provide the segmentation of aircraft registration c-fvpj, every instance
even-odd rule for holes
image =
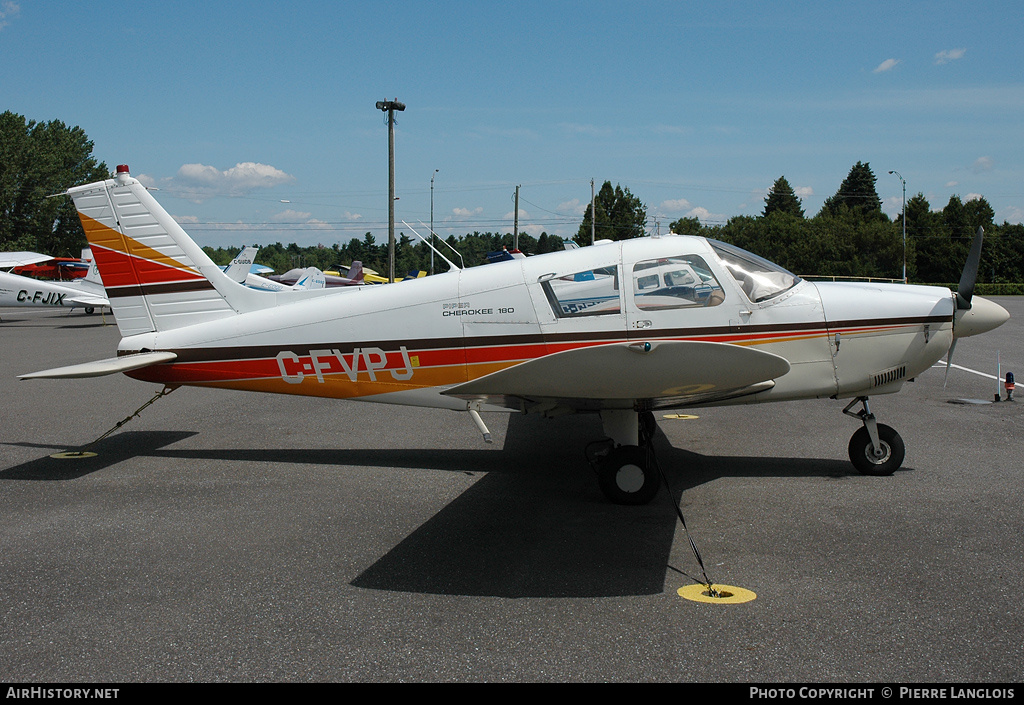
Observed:
[[[599,484],[610,501],[627,504],[647,503],[658,493],[659,481],[649,450],[655,410],[821,398],[850,400],[842,411],[863,423],[849,443],[850,459],[862,473],[890,475],[904,461],[904,443],[894,429],[877,422],[867,405],[869,396],[893,393],[948,354],[957,339],[991,330],[1009,318],[1003,307],[973,295],[981,243],[979,231],[956,295],[946,288],[876,283],[812,283],[754,255],[724,243],[691,236],[648,237],[521,258],[391,284],[274,292],[253,290],[226,276],[122,165],[114,179],[69,189],[100,269],[122,338],[116,358],[21,376],[25,379],[80,377],[123,372],[136,379],[171,386],[189,385],[434,407],[467,412],[489,439],[480,411],[500,410],[551,415],[584,412],[600,413],[608,451],[597,463]]]

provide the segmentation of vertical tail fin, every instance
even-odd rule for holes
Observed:
[[[224,271],[227,277],[233,281],[244,283],[247,276],[250,272],[259,248],[251,246],[246,246],[239,253],[229,264]]]
[[[239,311],[253,308],[243,286],[228,279],[220,269],[168,214],[138,180],[131,177],[126,166],[118,166],[116,178],[70,189],[65,193],[73,198],[122,336],[172,329],[230,316]]]
[[[293,290],[300,291],[322,289],[326,287],[326,279],[324,273],[319,269],[315,267],[308,267],[303,271],[298,280],[292,287]]]
[[[362,283],[364,279],[365,274],[363,269],[362,262],[358,260],[354,260],[348,270],[347,277],[353,281]]]

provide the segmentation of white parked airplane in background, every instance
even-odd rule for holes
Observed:
[[[992,330],[1009,318],[1004,308],[972,295],[982,243],[979,232],[957,293],[931,286],[808,282],[755,255],[724,243],[693,236],[648,237],[511,260],[385,285],[274,292],[252,290],[226,276],[122,165],[114,179],[69,189],[100,268],[122,337],[117,358],[25,375],[22,379],[84,377],[124,371],[136,379],[171,386],[190,385],[437,407],[467,412],[488,438],[480,411],[499,410],[541,414],[598,413],[609,441],[598,471],[601,488],[613,502],[649,502],[660,485],[651,459],[652,410],[821,398],[848,400],[844,411],[863,423],[849,443],[850,460],[865,474],[890,474],[904,461],[904,443],[893,429],[877,422],[867,405],[869,396],[892,393],[946,355],[956,339]]]
[[[60,283],[47,280],[36,279],[6,272],[0,271],[0,306],[23,307],[56,307],[83,308],[87,314],[92,314],[95,308],[110,306],[96,263],[92,262],[85,278]],[[0,253],[0,267],[16,266],[8,263],[16,260],[23,264],[43,262],[53,258],[44,255],[37,255],[40,259],[17,257],[29,253]]]
[[[314,266],[299,271],[294,282],[290,284],[278,282],[259,275],[251,270],[259,248],[247,245],[232,261],[224,270],[225,274],[231,279],[251,288],[267,291],[283,291],[292,290],[297,291],[319,289],[326,288],[326,278],[323,272]]]
[[[255,257],[258,252],[259,248],[254,246],[246,246],[239,253],[230,263],[222,268],[228,276],[236,281],[244,282],[245,276],[250,273],[261,275],[272,274],[275,270],[269,266],[261,265],[255,263]]]

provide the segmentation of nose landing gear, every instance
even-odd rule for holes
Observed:
[[[905,457],[905,447],[902,439],[896,431],[887,425],[877,423],[875,416],[870,411],[867,397],[858,397],[852,401],[843,409],[843,413],[861,420],[864,426],[852,435],[848,449],[850,460],[860,473],[867,475],[884,476],[893,474],[902,464]],[[862,404],[862,409],[856,413],[850,410],[858,403]]]

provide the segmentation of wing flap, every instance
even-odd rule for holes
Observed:
[[[682,399],[694,397],[714,398],[768,382],[789,373],[790,366],[787,360],[779,356],[752,348],[722,343],[695,341],[642,341],[631,343],[617,343],[573,349],[533,359],[456,386],[444,392],[448,396],[471,399],[506,396],[530,399],[617,400],[635,400]]]
[[[103,376],[121,372],[125,372],[164,362],[168,362],[177,358],[176,353],[165,351],[153,351],[121,356],[107,359],[31,373],[19,376],[20,380],[37,379],[58,379],[85,378]]]

